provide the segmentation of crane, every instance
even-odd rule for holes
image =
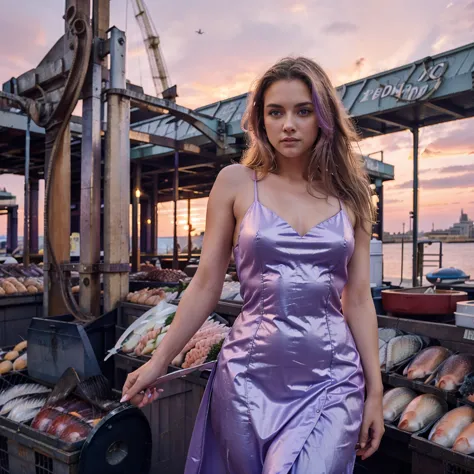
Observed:
[[[176,86],[170,87],[169,82],[169,76],[161,49],[159,36],[149,14],[149,12],[144,0],[133,0],[134,11],[135,17],[139,25],[147,51],[152,77],[157,95],[162,95],[164,99],[175,101],[177,96]]]

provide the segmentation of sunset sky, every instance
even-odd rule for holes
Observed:
[[[474,40],[474,0],[400,0],[393,2],[374,0],[176,0],[171,1],[146,0],[161,38],[161,42],[172,83],[178,84],[178,103],[192,108],[246,92],[255,78],[280,57],[288,55],[306,55],[318,61],[329,73],[335,86],[466,44]],[[422,129],[420,133],[420,231],[448,227],[459,218],[461,207],[474,219],[474,120],[464,120],[445,125]],[[36,66],[63,32],[64,0],[2,0],[3,14],[0,18],[0,82]],[[385,186],[385,231],[401,231],[403,221],[408,226],[408,213],[411,209],[412,150],[410,133],[404,132],[361,142],[361,148],[364,154],[383,149],[386,161],[395,166],[396,180]],[[130,0],[111,0],[111,23],[128,33],[128,78],[134,83],[142,85],[147,93],[154,94],[147,57]],[[2,175],[0,185],[17,195],[19,203],[23,203],[23,178]],[[0,234],[5,233],[6,217],[0,220]],[[194,30],[204,29],[205,35],[197,35]]]

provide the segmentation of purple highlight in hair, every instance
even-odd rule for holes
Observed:
[[[331,136],[333,133],[333,129],[327,122],[323,117],[322,112],[322,108],[320,104],[319,99],[314,87],[312,87],[312,101],[315,108],[316,114],[320,128],[322,129],[325,134]]]

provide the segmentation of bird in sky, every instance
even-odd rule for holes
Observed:
[[[204,34],[204,30],[203,32],[202,29],[200,29],[195,32],[200,35]]]

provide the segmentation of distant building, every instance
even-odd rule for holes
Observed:
[[[474,224],[472,220],[470,220],[467,214],[463,212],[462,208],[460,218],[458,223],[453,224],[449,231],[451,235],[457,235],[465,237],[474,237]]]

